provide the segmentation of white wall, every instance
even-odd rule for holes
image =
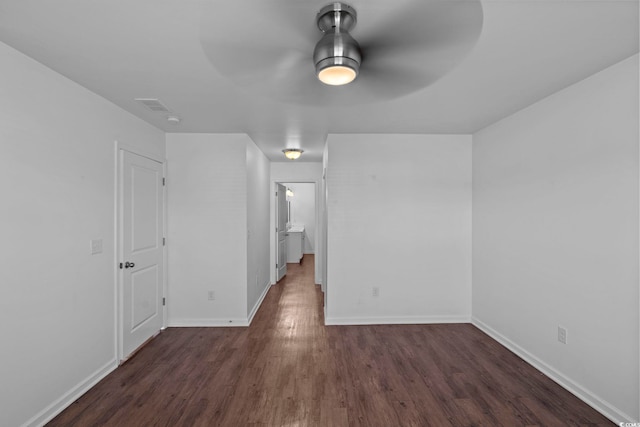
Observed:
[[[167,134],[168,181],[168,316],[169,326],[199,326],[242,325],[247,323],[247,202],[247,144],[252,142],[245,134]],[[208,300],[209,291],[215,292],[215,301]]]
[[[639,418],[638,365],[638,72],[637,55],[474,135],[474,289],[473,308],[474,322],[620,422]],[[0,279],[5,291],[0,303],[0,379],[0,425],[41,425],[116,366],[115,341],[114,140],[162,158],[165,154],[163,133],[67,79],[0,43],[0,139],[3,148],[0,164],[2,263]],[[328,227],[329,263],[322,260],[323,227],[318,228],[316,282],[327,265],[329,323],[462,321],[470,316],[470,144],[467,136],[363,135],[331,135],[325,155],[328,160],[327,218],[317,218],[317,223]],[[169,324],[243,324],[260,301],[264,261],[262,225],[267,220],[256,212],[267,206],[262,194],[267,163],[246,135],[203,135],[167,134],[169,165]],[[276,181],[315,182],[320,213],[325,212],[321,163],[271,163],[270,188]],[[568,328],[568,345],[559,345],[555,339],[558,324]],[[103,254],[89,255],[90,239],[103,239]],[[274,249],[273,218],[270,223],[269,251]],[[373,285],[381,290],[376,300],[370,295]],[[208,290],[215,291],[216,301],[207,301]],[[273,214],[273,198],[269,197],[269,215]],[[256,275],[259,284],[250,289]]]
[[[290,161],[286,162],[271,162],[271,166],[270,221],[270,257],[271,283],[276,284],[276,276],[275,265],[276,261],[275,248],[275,183],[290,182],[312,182],[316,184],[316,206],[319,213],[323,212],[324,206],[324,200],[321,196],[320,192],[323,174],[323,165],[319,162],[299,162]],[[316,255],[315,258],[315,284],[322,284],[322,279],[321,274],[325,261],[322,255],[321,244],[321,239],[316,239],[314,251]],[[321,215],[317,215],[316,220],[316,236],[322,236],[324,232],[323,221]]]
[[[269,264],[270,249],[269,244],[270,196],[270,162],[253,141],[248,141],[246,145],[247,195],[247,239],[248,243],[247,266],[247,316],[251,319],[257,310],[270,285]]]
[[[471,135],[378,135],[328,135],[328,165],[326,175],[328,201],[327,324],[457,322],[470,320],[471,310]],[[372,296],[372,287],[379,288],[379,297]]]
[[[293,225],[305,225],[305,246],[302,251],[306,254],[314,254],[316,237],[315,229],[316,225],[316,189],[314,183],[284,183],[284,185],[293,191],[294,195],[290,200],[290,206],[291,216],[290,220]]]
[[[0,42],[0,140],[3,148],[0,157],[0,192],[3,198],[0,208],[0,264],[0,281],[3,291],[0,300],[0,335],[2,339],[0,359],[0,426],[42,425],[98,379],[116,367],[115,324],[115,186],[115,140],[145,152],[164,158],[164,134],[96,95]],[[89,243],[90,239],[103,239],[103,253],[90,256]]]
[[[638,367],[639,360],[638,275],[638,190],[638,55],[563,90],[473,135],[473,315],[475,323],[618,422],[639,420]],[[568,330],[568,341],[565,346],[556,340],[559,324]]]

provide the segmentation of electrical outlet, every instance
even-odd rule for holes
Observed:
[[[567,344],[567,332],[566,328],[562,327],[563,326],[558,326],[558,341],[563,344]]]
[[[215,296],[215,291],[211,290],[209,291],[208,292],[208,300],[211,301],[215,300],[216,299]]]
[[[378,297],[379,295],[379,288],[377,287],[373,287],[372,290],[372,296],[374,297]]]

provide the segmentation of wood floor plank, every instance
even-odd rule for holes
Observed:
[[[337,427],[446,426],[552,426],[559,425],[612,426],[611,422],[492,339],[470,324],[416,325],[324,326],[323,294],[314,283],[314,256],[305,256],[301,265],[289,264],[286,277],[269,291],[249,328],[169,328],[141,349],[134,357],[103,380],[50,422],[49,426],[172,426],[235,427],[326,426]]]

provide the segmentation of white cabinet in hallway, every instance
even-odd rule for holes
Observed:
[[[287,231],[287,263],[299,263],[303,256],[304,244],[304,227],[293,227]]]

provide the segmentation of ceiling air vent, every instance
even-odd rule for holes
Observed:
[[[159,100],[151,98],[135,98],[135,102],[136,101],[140,103],[150,110],[154,112],[160,112],[167,113],[171,111]]]

